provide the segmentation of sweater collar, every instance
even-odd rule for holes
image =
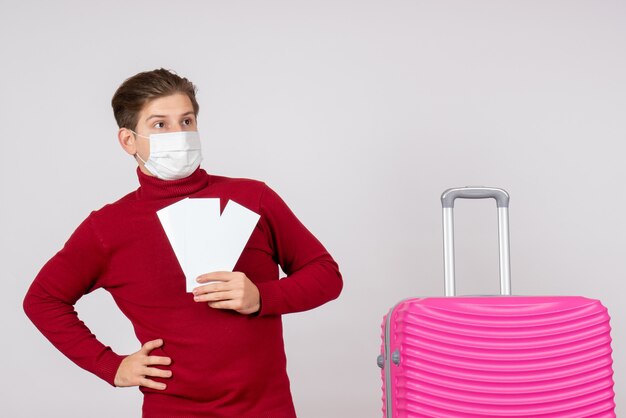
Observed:
[[[144,173],[137,166],[137,173],[140,185],[136,192],[138,199],[144,200],[157,199],[163,199],[186,196],[193,194],[206,187],[209,183],[209,175],[201,168],[196,169],[192,174],[185,178],[174,180],[163,180],[156,177],[150,176]]]

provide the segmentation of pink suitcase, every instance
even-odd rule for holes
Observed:
[[[535,297],[511,296],[510,280],[508,216],[509,195],[502,189],[478,187],[448,189],[443,195],[445,298],[412,298],[400,302],[390,310],[383,321],[383,343],[377,365],[382,368],[383,390],[383,417],[425,417],[449,418],[494,417],[573,417],[615,417],[610,327],[607,309],[597,300],[573,296]],[[455,297],[454,260],[453,207],[456,198],[495,198],[498,208],[501,296]]]

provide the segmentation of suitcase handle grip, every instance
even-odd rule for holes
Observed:
[[[509,195],[504,189],[487,187],[465,187],[448,189],[441,196],[443,210],[444,254],[444,272],[445,296],[455,296],[456,292],[455,285],[454,236],[454,225],[453,212],[455,199],[460,198],[473,199],[492,198],[496,199],[498,214],[498,230],[500,277],[500,295],[511,295],[510,245],[508,212],[509,206]]]
[[[505,190],[497,188],[479,187],[464,187],[462,188],[454,188],[446,190],[441,197],[443,208],[453,208],[455,199],[459,198],[470,199],[495,198],[498,207],[509,207],[509,195]]]

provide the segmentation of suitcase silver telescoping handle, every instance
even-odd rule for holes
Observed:
[[[448,189],[441,196],[443,210],[444,256],[445,296],[455,296],[456,292],[455,287],[454,235],[454,228],[453,211],[455,199],[460,198],[471,199],[494,198],[497,204],[498,214],[498,231],[500,276],[500,291],[502,295],[511,295],[510,245],[508,208],[509,204],[509,195],[504,189],[485,187],[465,187]]]

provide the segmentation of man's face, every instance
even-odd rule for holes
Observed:
[[[148,138],[150,134],[185,131],[197,131],[197,123],[192,103],[188,96],[183,93],[177,93],[172,95],[159,98],[150,101],[146,103],[139,113],[137,125],[135,129],[136,133],[143,136],[134,135],[130,130],[124,128],[120,129],[118,136],[123,147],[128,153],[132,154],[137,153],[144,161],[148,160],[150,153],[150,142]],[[146,174],[152,176],[141,161],[138,161],[141,170]]]

